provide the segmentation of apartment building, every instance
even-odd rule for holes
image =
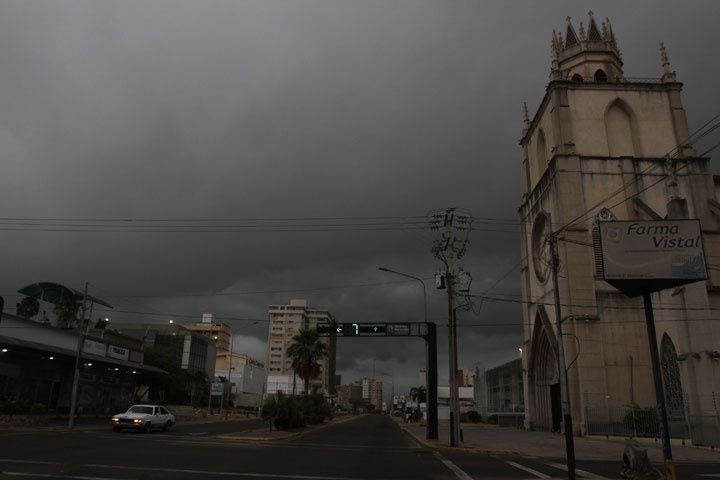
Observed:
[[[292,338],[302,329],[315,329],[319,323],[332,323],[334,319],[328,310],[323,309],[311,308],[308,301],[304,299],[294,299],[287,305],[269,305],[268,310],[269,322],[268,339],[268,352],[266,366],[268,376],[294,375],[291,357],[287,354],[287,350],[293,342]],[[335,395],[335,337],[326,337],[321,340],[328,346],[329,355],[320,361],[321,374],[318,378],[312,381],[312,386],[320,387],[326,395]]]
[[[362,392],[362,397],[366,404],[372,405],[379,410],[383,408],[383,386],[382,381],[370,378],[361,378]]]
[[[195,322],[184,326],[189,330],[201,334],[211,339],[215,342],[217,353],[225,353],[229,351],[229,346],[231,334],[231,329],[229,325],[216,321],[214,313],[203,313],[201,322]]]

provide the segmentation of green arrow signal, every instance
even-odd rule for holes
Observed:
[[[336,331],[337,333],[341,333],[342,332],[342,328],[343,327],[340,326],[336,327]]]

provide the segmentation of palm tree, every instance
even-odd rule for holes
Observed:
[[[293,344],[288,348],[287,353],[292,359],[292,365],[295,372],[304,380],[305,388],[305,395],[309,394],[311,380],[318,377],[321,372],[319,361],[328,355],[328,351],[327,347],[321,340],[317,331],[318,330],[302,329],[292,338]]]
[[[409,392],[411,399],[415,402],[422,403],[426,401],[426,389],[423,385],[419,387],[412,387]]]

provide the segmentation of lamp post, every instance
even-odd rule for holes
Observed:
[[[427,426],[427,439],[438,439],[437,398],[437,356],[436,333],[436,325],[427,323],[427,296],[425,283],[421,278],[405,273],[379,266],[379,270],[419,281],[422,286],[423,292],[423,321],[428,326],[430,340],[426,340],[426,376]]]
[[[427,300],[426,287],[424,282],[421,278],[408,274],[397,271],[383,267],[379,267],[378,270],[386,272],[391,273],[413,279],[417,281],[422,285],[423,293],[423,322],[427,322]]]

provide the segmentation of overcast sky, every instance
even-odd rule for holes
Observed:
[[[611,17],[628,76],[660,77],[659,42],[664,41],[679,79],[685,83],[684,102],[692,130],[718,112],[720,2],[636,1],[631,2],[430,0],[76,1],[0,0],[0,218],[212,219],[345,217],[341,224],[375,222],[357,217],[422,216],[432,209],[454,206],[468,208],[475,216],[514,220],[521,201],[521,101],[527,101],[532,113],[542,97],[549,73],[551,31],[564,28],[566,15],[586,23],[589,8],[601,19]],[[422,305],[420,284],[376,270],[381,265],[430,279],[440,264],[431,255],[432,232],[404,230],[239,233],[31,231],[3,220],[0,292],[13,307],[19,287],[39,281],[55,281],[80,289],[88,280],[91,293],[116,305],[110,316],[115,321],[160,322],[213,311],[237,329],[237,348],[265,360],[266,305],[307,297],[312,306],[329,309],[341,321],[420,321]],[[486,303],[460,315],[460,366],[492,366],[515,357],[522,339],[520,306],[512,303]],[[373,373],[394,376],[396,392],[415,384],[425,356],[420,339],[341,339],[338,343],[338,369],[344,383]],[[519,238],[510,226],[477,225],[463,266],[473,274],[473,290],[484,291],[508,273],[492,292],[520,295],[519,271],[508,272],[519,259]],[[428,283],[430,320],[446,324],[446,296]],[[447,329],[439,328],[440,382],[447,382]],[[481,322],[503,326],[476,327]]]

